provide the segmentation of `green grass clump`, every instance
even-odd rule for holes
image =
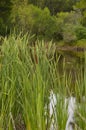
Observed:
[[[7,38],[5,36],[3,43],[1,47],[0,64],[0,129],[3,130],[22,130],[20,129],[29,130],[50,130],[52,120],[53,118],[56,126],[55,129],[57,130],[57,128],[63,130],[65,129],[65,127],[67,119],[67,109],[65,106],[65,98],[72,95],[72,92],[70,88],[71,82],[72,81],[71,74],[68,77],[65,68],[65,61],[62,62],[63,72],[64,73],[60,74],[58,64],[60,58],[57,54],[55,57],[55,46],[53,50],[52,48],[53,48],[52,42],[45,44],[44,41],[37,41],[34,46],[30,46],[30,39],[27,35],[23,36],[24,37],[11,35]],[[51,90],[56,94],[56,102],[55,110],[52,116],[49,115],[49,104],[50,102],[49,98]],[[74,93],[78,100],[78,98],[80,94],[82,98],[82,89],[80,86],[82,85],[83,89],[86,88],[86,84],[79,83],[79,80],[76,80],[75,84]],[[81,111],[86,106],[80,104],[81,107],[80,108],[79,112],[80,112],[79,116],[83,115],[83,119],[86,119],[83,114],[83,110]],[[83,129],[85,128],[85,124],[83,124]],[[86,90],[84,94],[86,95]],[[54,59],[56,56],[56,60]]]

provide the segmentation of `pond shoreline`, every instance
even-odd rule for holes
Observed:
[[[86,51],[86,48],[82,47],[72,46],[60,46],[62,47],[58,46],[57,45],[56,49],[62,51],[71,51],[78,52],[82,52]]]

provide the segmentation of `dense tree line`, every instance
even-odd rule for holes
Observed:
[[[5,35],[6,31],[6,27],[8,26],[10,14],[11,12],[11,1],[7,0],[0,0],[0,33],[1,35]]]
[[[78,0],[29,0],[30,4],[31,2],[32,4],[42,8],[48,7],[52,15],[58,14],[57,13],[57,12],[64,11],[68,11],[68,12],[72,10],[73,10],[73,5],[75,5]]]
[[[78,40],[76,39],[81,39],[86,38],[86,1],[84,0],[14,0],[0,0],[0,35],[5,35],[9,34],[10,31],[14,29],[17,31],[21,31],[24,33],[28,32],[29,33],[32,35],[35,34],[35,37],[41,39],[52,40],[50,39],[59,40],[63,40],[66,42],[70,42]]]

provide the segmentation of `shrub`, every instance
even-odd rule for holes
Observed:
[[[10,18],[11,20],[11,25],[16,28],[18,28],[19,32],[21,30],[23,30],[24,33],[29,32],[32,34],[35,34],[37,38],[38,37],[46,39],[53,39],[54,34],[57,30],[57,26],[56,19],[55,17],[50,15],[50,12],[48,8],[44,8],[43,10],[35,6],[31,5],[21,5],[17,8],[19,9],[14,9],[12,13]],[[14,11],[15,10],[17,11]]]
[[[76,31],[75,29],[76,35],[78,40],[82,39],[86,39],[86,27],[82,26],[80,26],[76,27]]]
[[[63,38],[64,41],[68,43],[78,40],[77,39],[75,31],[75,27],[80,23],[80,19],[81,15],[80,14],[73,11],[69,12],[71,13],[67,12],[64,12],[66,13],[62,12],[58,13],[57,16],[57,22],[59,22],[60,33]]]
[[[76,41],[77,39],[75,32],[74,25],[70,24],[66,24],[64,27],[63,32],[63,39],[66,43],[70,43]]]

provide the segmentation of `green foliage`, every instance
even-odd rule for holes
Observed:
[[[77,38],[78,40],[82,39],[86,39],[86,27],[80,26],[78,26],[78,28],[77,26],[75,30]]]
[[[81,9],[85,9],[86,7],[86,1],[84,0],[79,0],[81,1],[77,2],[76,6]]]
[[[49,95],[50,89],[53,84],[51,78],[51,70],[49,74],[49,70],[51,69],[50,65],[50,61],[52,59],[53,59],[53,54],[50,60],[46,56],[50,54],[51,43],[48,44],[48,51],[43,41],[41,42],[38,41],[35,47],[31,47],[29,44],[29,37],[27,36],[20,38],[20,36],[16,37],[12,36],[10,36],[7,41],[7,38],[4,39],[4,42],[1,48],[1,50],[3,54],[4,55],[0,57],[0,65],[2,65],[0,69],[0,84],[1,82],[0,90],[1,88],[0,97],[0,128],[7,129],[8,127],[8,130],[12,129],[13,130],[14,128],[18,129],[19,127],[24,128],[27,130],[45,130],[51,126],[47,126],[46,121],[49,117],[49,112],[47,108],[46,110],[45,108],[48,103],[49,106]],[[35,55],[37,56],[38,62],[37,64],[35,60],[35,56]],[[21,122],[20,121],[20,119],[22,123],[23,122],[23,127]],[[33,58],[34,60],[32,60],[32,56]],[[45,109],[46,111],[46,113],[45,114]]]
[[[62,67],[63,71],[61,75],[60,73],[58,64],[61,68],[61,64],[58,63],[60,57],[57,56],[56,62],[54,59],[54,53],[49,57],[51,53],[52,47],[52,42],[48,43],[48,44],[47,48],[45,42],[43,41],[37,41],[37,44],[34,46],[30,46],[29,41],[30,37],[28,35],[22,36],[24,37],[11,35],[7,38],[5,37],[1,48],[0,65],[0,129],[3,130],[12,130],[17,129],[19,130],[20,125],[20,129],[33,130],[44,130],[49,129],[53,122],[54,124],[56,129],[60,128],[58,129],[64,130],[65,128],[66,123],[67,119],[67,108],[65,104],[65,99],[68,93],[70,97],[74,91],[77,100],[78,99],[82,100],[84,98],[81,96],[86,95],[86,69],[84,73],[84,79],[83,77],[83,73],[80,69],[80,73],[78,72],[77,71],[78,76],[78,78],[75,72],[75,75],[76,79],[71,79],[71,73],[65,70],[66,65],[64,59],[62,62]],[[86,126],[86,107],[85,100],[79,104],[79,106],[76,114],[76,116],[78,112],[78,116],[76,118],[76,122],[81,129],[83,130]],[[51,92],[54,92],[56,95],[56,101],[57,103],[55,108],[56,109],[52,108],[54,111],[51,116],[49,112],[49,101],[50,101],[49,97]],[[73,81],[73,89],[71,92],[71,84]],[[36,62],[36,57],[34,56],[38,56],[37,57],[38,62]],[[73,75],[74,77],[74,72]],[[52,99],[53,101],[53,96]]]
[[[61,12],[57,14],[57,24],[59,21],[59,26],[60,30],[59,31],[62,36],[64,41],[68,43],[78,40],[77,39],[75,31],[75,27],[79,25],[80,23],[81,14],[78,12],[78,13],[74,11],[69,12],[71,13],[67,12]]]
[[[28,5],[24,6],[26,5],[22,6],[24,5],[20,6],[17,9],[16,7],[14,8],[12,13],[11,14],[11,23],[13,27],[18,28],[18,30],[23,30],[24,33],[29,32],[32,34],[35,34],[37,38],[38,36],[39,38],[42,37],[45,39],[53,39],[54,34],[57,30],[57,26],[56,19],[54,16],[51,16],[49,11],[48,8],[44,8],[44,10],[42,10],[39,8],[35,6],[31,5]],[[14,11],[15,9],[15,13]]]
[[[12,26],[18,29],[18,31],[21,31],[22,29],[23,33],[24,33],[28,32],[32,34],[35,34],[35,37],[39,39],[43,39],[48,40],[54,39],[54,41],[61,40],[63,39],[66,42],[72,42],[77,40],[76,37],[75,30],[75,26],[79,25],[80,24],[81,14],[82,13],[74,11],[68,12],[61,12],[59,13],[55,16],[51,16],[48,8],[41,9],[35,6],[28,4],[30,5],[24,5],[22,4],[18,6],[19,7],[15,6],[13,7],[13,11],[12,11],[10,19],[11,23]]]
[[[85,17],[86,13],[85,11],[85,15],[82,17],[81,24],[86,27],[86,15]]]
[[[78,39],[86,38],[85,37],[85,28],[80,27],[80,28],[77,26],[82,26],[82,25],[86,26],[86,9],[85,11],[86,5],[86,1],[84,0],[79,0],[81,1],[75,0],[33,0],[5,0],[1,0],[0,3],[0,35],[8,35],[10,31],[16,30],[18,33],[22,30],[23,34],[27,32],[31,34],[31,35],[35,34],[34,37],[35,41],[37,39],[52,40],[53,39],[54,41],[63,40],[66,42],[70,42],[75,41]],[[73,11],[73,7],[74,9],[76,11]],[[76,30],[75,32],[75,28],[77,28]],[[79,36],[80,34],[81,32],[81,36]]]
[[[76,37],[74,25],[70,24],[65,24],[63,31],[63,40],[67,43],[71,43],[77,40],[77,37]]]
[[[86,26],[86,0],[79,0],[81,1],[77,2],[76,7],[80,9],[82,13],[83,17],[82,18],[82,22],[81,20],[82,25]]]
[[[73,5],[75,5],[77,1],[78,0],[28,0],[28,3],[30,3],[36,6],[43,8],[48,7],[52,15],[56,15],[57,13],[58,12],[65,11],[63,12],[68,11],[74,10],[73,9]]]

